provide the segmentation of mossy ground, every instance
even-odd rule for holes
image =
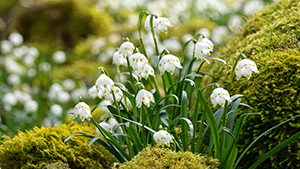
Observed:
[[[90,139],[83,137],[74,137],[64,144],[64,140],[71,132],[83,132],[96,135],[95,128],[82,124],[78,124],[75,122],[68,124],[64,124],[60,127],[56,126],[48,128],[42,127],[40,128],[36,127],[32,130],[25,132],[20,132],[11,139],[5,136],[5,140],[0,142],[0,167],[5,168],[19,169],[22,168],[41,168],[46,167],[50,168],[54,165],[59,165],[72,168],[105,168],[113,165],[114,159],[112,155],[105,149],[96,145],[89,147],[88,146]]]
[[[253,116],[246,122],[243,133],[240,139],[242,145],[241,149],[246,146],[263,132],[272,127],[300,113],[299,95],[300,73],[300,47],[299,43],[300,35],[300,1],[296,0],[282,0],[256,13],[246,21],[245,26],[235,39],[219,52],[216,56],[229,61],[231,65],[234,58],[241,54],[245,54],[250,59],[255,61],[260,72],[259,74],[253,74],[250,80],[243,78],[239,81],[235,81],[230,94],[246,94],[251,100],[249,104],[255,108],[262,115]],[[300,123],[299,118],[269,133],[257,143],[254,146],[249,152],[247,156],[241,162],[246,169],[249,164],[253,164],[258,158],[277,145],[294,134],[299,131]],[[299,168],[300,150],[299,140],[297,140],[263,163],[260,167],[267,168]],[[229,66],[224,70],[224,65],[218,65],[219,69],[215,73],[220,79],[218,81],[226,83],[230,68]],[[237,112],[241,114],[248,112],[250,111],[245,110]]]

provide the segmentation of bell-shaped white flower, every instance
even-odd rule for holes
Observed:
[[[164,56],[160,61],[158,65],[158,66],[160,73],[161,74],[162,74],[166,71],[170,72],[171,74],[171,76],[174,72],[176,67],[178,68],[182,68],[182,67],[178,58],[178,57],[175,56],[170,54],[168,54]]]
[[[171,27],[172,25],[168,19],[164,17],[159,17],[155,19],[154,22],[154,32],[155,30],[156,34],[159,34],[161,32],[165,33],[166,35],[168,27]]]
[[[139,78],[143,78],[146,79],[150,76],[149,75],[155,76],[154,71],[154,69],[148,64],[146,64],[142,67],[137,68],[139,69],[133,69],[133,73],[136,74]]]
[[[252,71],[256,73],[260,73],[259,72],[258,70],[255,62],[248,59],[244,59],[240,61],[239,62],[236,67],[235,69],[236,77],[237,75],[237,80],[238,80],[243,76],[247,78],[249,80],[252,74]]]
[[[88,90],[89,96],[93,98],[94,99],[97,97],[101,98],[99,99],[103,98],[104,94],[102,90],[97,91],[96,86],[95,84],[93,87],[92,87]]]
[[[199,59],[205,59],[204,55],[210,55],[210,52],[214,50],[213,49],[214,45],[213,44],[209,39],[205,38],[199,38],[198,42],[196,43],[195,50],[195,56]],[[209,63],[207,60],[206,61]]]
[[[148,15],[145,20],[144,25],[145,29],[148,31],[150,31],[150,25],[151,15]],[[152,25],[154,26],[154,22],[155,18],[154,16],[153,19]]]
[[[121,101],[122,97],[123,97],[123,93],[121,89],[118,87],[114,86],[110,92],[106,94],[105,95],[105,99],[111,101],[112,104],[114,101],[113,95],[112,92],[114,92],[115,97],[116,101],[119,101],[117,102]]]
[[[128,41],[126,42],[125,42],[120,46],[119,50],[123,56],[128,57],[132,55],[134,50],[134,46],[133,43],[132,43]]]
[[[74,117],[75,119],[78,115],[82,120],[83,122],[84,120],[85,119],[90,120],[90,117],[92,117],[91,115],[91,111],[89,106],[85,103],[84,102],[80,102],[75,106],[74,111]]]
[[[113,56],[113,64],[118,65],[116,66],[122,65],[126,66],[127,65],[127,61],[125,56],[123,55],[122,54],[120,51],[116,51]]]
[[[214,89],[210,97],[211,97],[211,101],[214,107],[218,104],[222,106],[222,108],[225,104],[225,100],[230,101],[231,103],[231,99],[229,94],[228,91],[222,88],[217,88],[215,89]]]
[[[168,131],[162,130],[160,130],[154,134],[153,137],[157,144],[164,144],[168,146],[170,146],[170,143],[174,142],[171,140],[173,139],[172,135],[167,132]]]
[[[141,107],[143,103],[148,107],[150,107],[150,102],[154,102],[153,103],[155,102],[152,93],[144,89],[141,89],[136,96],[136,105],[138,108],[142,108]]]
[[[140,53],[136,53],[132,55],[129,58],[129,62],[132,68],[135,69],[142,68],[145,64],[149,64],[148,59],[145,57],[146,56]]]
[[[100,92],[101,89],[104,94],[105,95],[109,94],[112,89],[113,87],[114,89],[114,81],[104,74],[101,74],[97,80],[95,85],[98,93],[99,92]]]
[[[112,126],[106,122],[101,122],[98,124],[108,132],[111,133],[114,132],[112,130]],[[96,130],[97,134],[101,134],[99,130],[98,129],[97,127]]]

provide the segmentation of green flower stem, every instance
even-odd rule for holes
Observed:
[[[148,112],[145,106],[143,104],[142,107],[143,115],[145,115],[146,120],[148,124],[147,123],[148,127],[152,128],[151,122],[150,121]]]
[[[201,117],[201,122],[199,132],[199,139],[197,147],[197,151],[195,152],[200,153],[201,153],[201,152],[203,148],[203,139],[202,137],[204,128],[204,124],[205,112],[208,105],[207,103],[204,108],[203,113]]]
[[[132,74],[132,68],[130,66],[129,57],[126,57],[128,69],[130,74],[131,81],[134,82],[135,81]]]
[[[159,93],[159,88],[155,77],[153,76],[151,76],[152,80],[154,83],[156,91],[157,94],[158,92],[159,98],[160,99],[161,98],[160,91]]]
[[[180,150],[181,152],[185,152],[183,150],[179,144],[176,140],[177,139],[173,139],[173,140],[177,146]],[[175,145],[174,147],[176,147]]]
[[[155,17],[153,14],[150,19],[150,23],[151,33],[152,33],[155,46],[156,50],[157,56],[159,56],[159,52],[156,38],[156,35],[153,28],[153,17]]]
[[[121,84],[121,78],[119,65],[116,66],[116,67],[118,75],[119,81]]]
[[[139,14],[138,28],[140,40],[141,45],[144,52],[145,57],[148,59],[148,58],[145,48],[142,37],[142,20],[145,14],[147,14],[146,10],[145,12],[144,10],[143,12],[141,12],[140,16]]]
[[[134,154],[133,150],[131,146],[131,144],[128,137],[126,137],[124,138],[129,152],[130,157],[134,156]],[[113,100],[114,98],[114,103],[115,105],[119,116],[121,116],[121,113],[119,108],[118,101],[117,101],[113,90],[112,89]],[[121,125],[122,130],[125,132],[126,130],[124,125]],[[123,119],[122,118],[118,118],[120,119],[120,123],[123,123]]]

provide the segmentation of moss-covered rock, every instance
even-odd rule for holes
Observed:
[[[83,137],[75,137],[65,143],[63,141],[71,132],[83,132],[91,134],[96,134],[95,129],[96,128],[74,122],[68,124],[63,124],[61,127],[55,126],[53,128],[37,127],[30,131],[24,132],[20,132],[11,139],[5,136],[5,140],[0,142],[0,167],[5,168],[17,168],[15,169],[24,168],[49,168],[57,166],[64,168],[105,168],[111,166],[114,161],[113,157],[107,150],[102,147],[98,147],[94,146],[88,147],[90,139]]]
[[[190,152],[174,152],[171,150],[167,148],[153,147],[147,147],[136,155],[131,161],[120,164],[115,166],[114,168],[127,169],[166,169],[164,168],[175,169],[179,168],[182,169],[215,169],[217,168],[219,164],[217,159],[213,159],[209,157],[202,156],[194,154]]]
[[[254,107],[262,115],[253,116],[249,118],[245,125],[244,131],[240,139],[243,146],[246,146],[266,130],[300,113],[300,104],[298,99],[300,95],[299,90],[300,78],[300,47],[299,43],[300,35],[300,16],[299,12],[300,8],[300,1],[296,0],[282,0],[256,13],[246,21],[245,26],[235,39],[224,48],[216,56],[232,62],[232,58],[244,53],[248,58],[255,61],[260,72],[259,74],[253,74],[250,80],[243,78],[233,84],[231,94],[237,94],[242,93],[250,97],[250,105]],[[250,150],[247,156],[239,163],[246,168],[264,154],[289,137],[299,131],[300,123],[300,117],[289,123],[274,130],[267,135],[254,145],[254,148]],[[266,168],[300,168],[300,145],[298,139],[262,164],[261,167]],[[217,71],[220,81],[226,81],[229,73],[229,67],[223,71],[225,66],[220,66],[221,68]],[[240,111],[239,114],[245,113],[247,111]]]

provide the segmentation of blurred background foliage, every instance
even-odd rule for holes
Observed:
[[[23,131],[34,127],[43,125],[47,127],[55,124],[59,125],[72,120],[71,111],[81,96],[92,107],[98,104],[101,100],[97,98],[93,100],[88,92],[100,74],[98,67],[103,66],[109,71],[111,78],[116,74],[116,70],[112,63],[113,54],[123,41],[126,36],[136,45],[140,44],[137,29],[138,17],[140,12],[146,10],[155,15],[167,17],[173,25],[166,34],[160,35],[159,42],[160,50],[167,49],[173,54],[179,56],[183,43],[194,37],[197,33],[201,33],[214,42],[216,51],[225,44],[240,31],[245,21],[254,12],[263,8],[277,0],[243,0],[239,1],[229,0],[187,0],[183,1],[175,0],[170,1],[162,0],[141,0],[137,1],[127,0],[122,1],[116,0],[12,0],[0,2],[0,38],[1,42],[0,65],[0,136],[5,135],[13,136],[19,130]],[[143,30],[143,38],[149,56],[155,56],[155,51],[152,38],[147,32]],[[108,112],[103,101],[100,104],[105,106],[97,109],[94,115],[100,118],[102,114]],[[192,46],[189,45],[185,53],[187,60],[192,56]]]

